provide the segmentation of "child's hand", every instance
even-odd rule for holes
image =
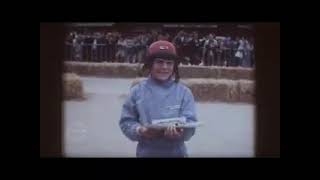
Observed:
[[[167,128],[164,133],[164,136],[170,139],[176,139],[182,136],[183,132],[183,128],[176,128],[175,126],[171,126]]]
[[[163,133],[163,131],[158,129],[148,128],[147,128],[143,126],[142,126],[138,128],[138,133],[142,136],[149,139],[161,136]]]

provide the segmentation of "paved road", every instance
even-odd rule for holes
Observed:
[[[128,92],[132,79],[114,79],[87,77],[80,77],[83,81],[85,94],[88,100],[82,101],[64,101],[64,148],[66,157],[135,157],[136,142],[132,142],[125,137],[121,132],[119,128],[118,123],[122,105]],[[198,103],[197,101],[196,106],[199,120],[206,124],[198,128],[195,135],[187,144],[190,157],[252,157],[254,153],[254,106],[249,104],[205,103]]]

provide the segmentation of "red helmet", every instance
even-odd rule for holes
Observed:
[[[150,69],[153,63],[153,60],[156,58],[161,58],[169,60],[173,60],[175,61],[174,70],[175,82],[178,82],[180,78],[178,68],[179,62],[180,64],[175,47],[171,42],[163,40],[159,40],[151,44],[149,47],[145,61],[140,74],[141,77],[146,69]]]
[[[178,58],[175,46],[170,42],[168,41],[160,40],[151,44],[149,47],[147,55],[147,61],[151,61],[155,58],[164,58],[168,59],[177,60]]]

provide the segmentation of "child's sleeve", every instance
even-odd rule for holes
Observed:
[[[140,139],[140,137],[138,133],[137,134],[137,129],[140,125],[139,120],[138,122],[139,116],[136,108],[136,104],[134,99],[135,93],[136,88],[133,87],[128,97],[123,105],[122,109],[121,116],[119,124],[121,130],[126,137],[133,141],[139,141]]]

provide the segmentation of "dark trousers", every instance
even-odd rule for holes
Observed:
[[[83,57],[82,55],[84,61],[91,61],[91,50],[92,46],[88,45],[83,45],[83,49],[82,53]]]
[[[226,66],[230,66],[231,64],[231,56],[232,58],[231,54],[231,50],[225,50],[224,53],[226,64]]]

